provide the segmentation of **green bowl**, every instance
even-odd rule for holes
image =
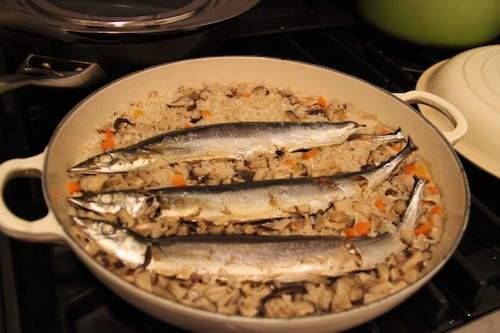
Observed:
[[[490,42],[500,34],[500,0],[373,0],[357,0],[357,8],[360,16],[373,26],[390,35],[409,42],[427,46],[462,48],[480,45]]]

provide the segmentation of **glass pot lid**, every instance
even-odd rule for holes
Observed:
[[[239,15],[251,8],[256,4],[258,0],[126,0],[6,0],[8,7],[30,14],[37,19],[52,27],[68,32],[85,33],[106,33],[110,34],[129,33],[154,33],[198,28],[223,21]]]

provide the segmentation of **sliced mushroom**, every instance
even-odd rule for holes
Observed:
[[[172,107],[185,107],[188,109],[194,105],[196,105],[195,100],[189,97],[184,95],[176,100],[167,104],[167,106]]]
[[[253,94],[264,95],[268,95],[270,93],[268,89],[266,87],[262,86],[258,86],[254,88],[252,92]]]
[[[324,112],[323,108],[319,105],[316,104],[312,106],[307,110],[306,111],[307,114],[312,115],[324,114]]]
[[[125,124],[125,125],[129,125],[133,126],[133,122],[132,124],[128,119],[119,117],[121,118],[117,118],[114,123],[114,126],[113,126],[115,130],[119,130],[120,127]]]

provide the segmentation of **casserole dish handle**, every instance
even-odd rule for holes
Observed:
[[[38,242],[65,243],[65,233],[53,213],[49,209],[47,215],[37,220],[29,221],[21,218],[12,213],[5,203],[5,187],[9,180],[20,177],[31,177],[40,178],[45,158],[46,150],[40,154],[33,157],[12,159],[0,164],[0,231],[5,234],[11,237],[27,241]]]
[[[414,104],[418,103],[430,106],[434,108],[448,118],[454,126],[453,131],[443,131],[441,132],[449,142],[453,145],[459,141],[465,134],[468,128],[467,120],[457,108],[449,102],[438,96],[428,92],[417,90],[414,90],[403,93],[395,93],[394,95],[409,104]]]

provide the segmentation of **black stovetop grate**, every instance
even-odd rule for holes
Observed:
[[[456,54],[460,50],[435,50],[405,44],[380,35],[360,23],[349,1],[264,1],[244,17],[234,35],[221,51],[220,55],[258,55],[292,59],[330,67],[359,77],[393,92],[411,90],[422,72],[432,64]],[[0,328],[8,332],[105,332],[114,331],[135,333],[142,332],[182,332],[129,305],[100,284],[67,247],[20,242],[0,235]],[[472,201],[469,226],[455,254],[434,279],[407,301],[388,313],[348,332],[444,332],[500,308],[500,266],[498,262],[499,249],[496,235],[500,234],[500,206],[497,199],[500,180],[481,171],[464,159],[464,166],[471,185]],[[80,91],[65,95],[51,94],[39,87],[6,94],[0,98],[0,161],[19,156],[30,156],[41,152],[58,122],[71,107],[90,92]],[[9,206],[23,218],[34,219],[44,215],[46,210],[42,197],[39,179],[19,179],[9,183],[6,190],[9,194]],[[26,201],[26,193],[31,193],[32,208],[27,210],[21,203]],[[10,134],[14,132],[22,133],[14,140]]]

